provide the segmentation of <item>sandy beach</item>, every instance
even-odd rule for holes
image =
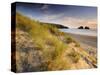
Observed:
[[[91,48],[96,50],[97,48],[97,36],[90,36],[77,34],[68,33],[71,37],[80,43],[80,44],[84,49]]]

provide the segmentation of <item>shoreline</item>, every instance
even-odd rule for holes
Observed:
[[[87,49],[89,47],[90,48],[97,49],[97,36],[82,35],[80,34],[68,33],[66,31],[66,35],[67,34],[77,41],[78,43],[79,41],[79,43],[83,48]]]
[[[81,29],[58,29],[62,32],[71,34],[84,36],[97,37],[97,30],[93,30]]]

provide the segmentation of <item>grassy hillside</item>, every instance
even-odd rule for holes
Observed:
[[[83,68],[89,68],[89,65],[85,62],[81,56],[82,55],[75,50],[75,49],[80,50],[80,45],[67,34],[64,33],[59,31],[54,25],[49,25],[49,22],[48,24],[39,22],[40,21],[32,20],[27,17],[22,15],[22,14],[17,13],[16,16],[16,51],[16,64],[17,72],[37,71],[41,71],[58,70],[74,69]],[[83,61],[84,66],[80,66],[76,65],[79,63],[80,65],[80,61]]]

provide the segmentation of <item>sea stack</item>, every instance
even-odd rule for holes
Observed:
[[[81,27],[78,27],[78,29],[83,29],[83,26],[79,26]]]
[[[91,29],[89,27],[85,26],[85,29]]]

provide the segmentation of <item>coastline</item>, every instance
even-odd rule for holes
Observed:
[[[92,36],[86,35],[74,34],[65,32],[67,33],[67,34],[80,43],[87,44],[88,45],[96,48],[97,46],[97,36]]]
[[[75,40],[76,40],[76,43],[77,41],[80,45],[82,49],[83,48],[87,53],[88,51],[89,55],[94,57],[97,58],[97,36],[92,36],[82,35],[78,34],[66,33],[66,34],[70,36]]]

